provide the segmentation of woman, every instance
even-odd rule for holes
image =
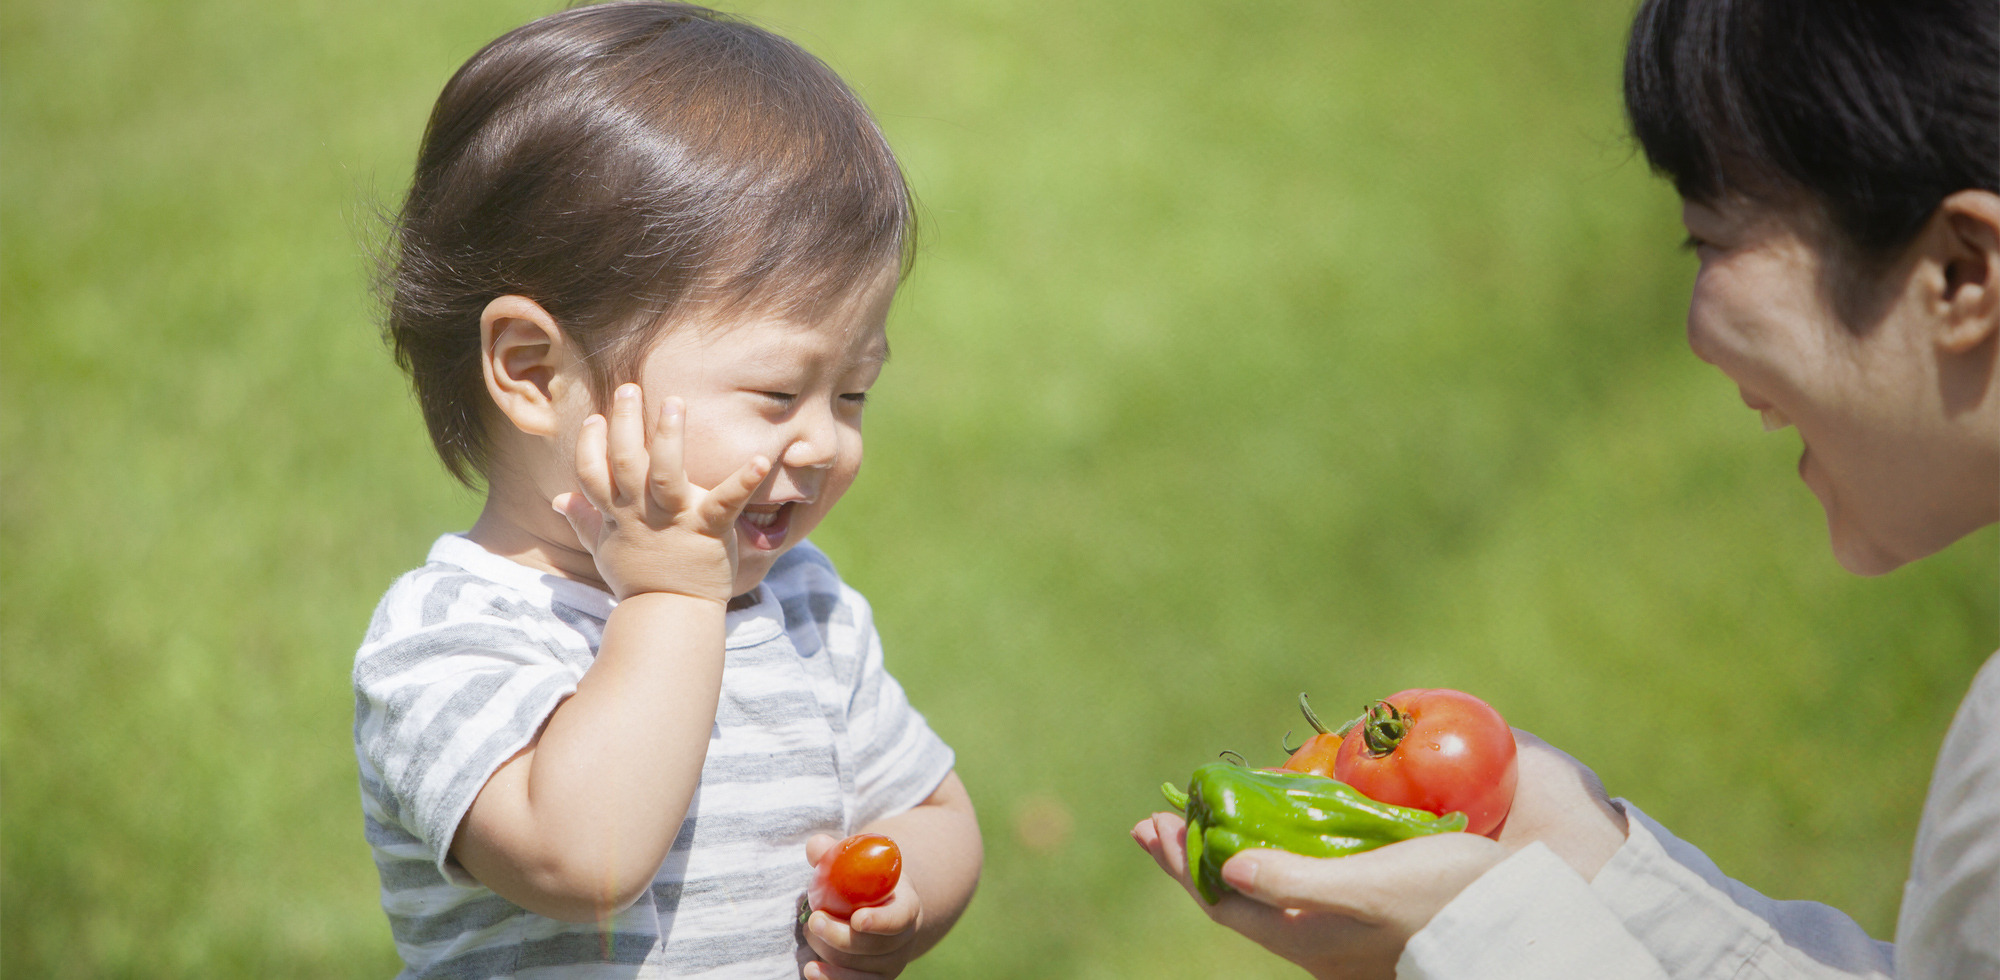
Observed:
[[[1989,0],[1646,0],[1637,15],[1627,53],[1625,96],[1634,131],[1654,168],[1675,181],[1699,269],[1687,329],[1693,352],[1728,375],[1770,428],[1795,424],[1806,447],[1798,472],[1824,506],[1834,554],[1849,571],[1874,576],[1931,554],[2000,518],[2000,2]],[[1343,859],[1316,860],[1274,851],[1244,851],[1222,869],[1236,891],[1208,914],[1321,977],[2000,977],[2000,654],[1979,672],[1946,737],[1922,819],[1894,947],[1873,940],[1842,913],[1814,902],[1774,902],[1725,877],[1713,863],[1628,803],[1610,803],[1590,770],[1524,732],[1515,806],[1497,842],[1463,834],[1426,837]],[[1188,885],[1180,817],[1158,813],[1133,831],[1164,869]]]

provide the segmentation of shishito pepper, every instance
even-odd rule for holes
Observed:
[[[1168,783],[1161,787],[1169,802],[1185,812],[1187,823],[1187,861],[1201,896],[1212,905],[1230,888],[1220,877],[1221,866],[1238,851],[1254,848],[1276,848],[1311,857],[1341,857],[1411,838],[1465,829],[1467,817],[1456,812],[1440,817],[1424,811],[1376,802],[1338,780],[1308,773],[1254,769],[1225,762],[1213,762],[1196,769],[1184,794]]]

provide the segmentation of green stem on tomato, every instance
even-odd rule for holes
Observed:
[[[1374,758],[1380,758],[1393,752],[1400,743],[1409,733],[1412,721],[1409,715],[1385,700],[1378,700],[1368,708],[1362,719],[1356,720],[1363,725],[1362,734],[1368,754]]]

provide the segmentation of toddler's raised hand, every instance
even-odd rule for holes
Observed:
[[[727,603],[733,594],[738,548],[733,524],[772,466],[766,457],[757,456],[713,489],[705,491],[686,480],[683,462],[684,408],[679,398],[664,398],[656,424],[647,426],[639,385],[623,384],[615,391],[609,419],[595,414],[585,421],[576,446],[576,469],[581,492],[556,495],[551,504],[567,518],[609,590],[620,599],[644,592],[669,592]]]

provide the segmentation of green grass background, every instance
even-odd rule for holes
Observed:
[[[1468,688],[1594,766],[1606,781],[1767,894],[1832,902],[1888,938],[1932,756],[1968,678],[1999,641],[1994,530],[1881,580],[1851,578],[1828,557],[1818,507],[1792,474],[1796,436],[1763,434],[1728,382],[1685,352],[1680,327],[1693,261],[1677,251],[1676,200],[1629,149],[1616,101],[1626,3],[1338,0],[1045,2],[744,0],[737,9],[804,42],[853,82],[882,118],[925,206],[926,249],[891,321],[897,355],[872,404],[868,471],[816,539],[877,606],[893,669],[949,742],[980,808],[990,857],[980,894],[957,930],[911,977],[1265,977],[1293,971],[1207,921],[1125,836],[1170,780],[1226,747],[1272,761],[1303,689],[1329,714],[1408,685]],[[552,9],[543,3],[12,2],[0,6],[0,677],[0,971],[19,977],[386,977],[397,968],[361,831],[350,734],[350,658],[379,592],[479,503],[444,477],[375,329],[364,285],[374,204],[401,192],[430,100],[453,69],[491,36]]]

